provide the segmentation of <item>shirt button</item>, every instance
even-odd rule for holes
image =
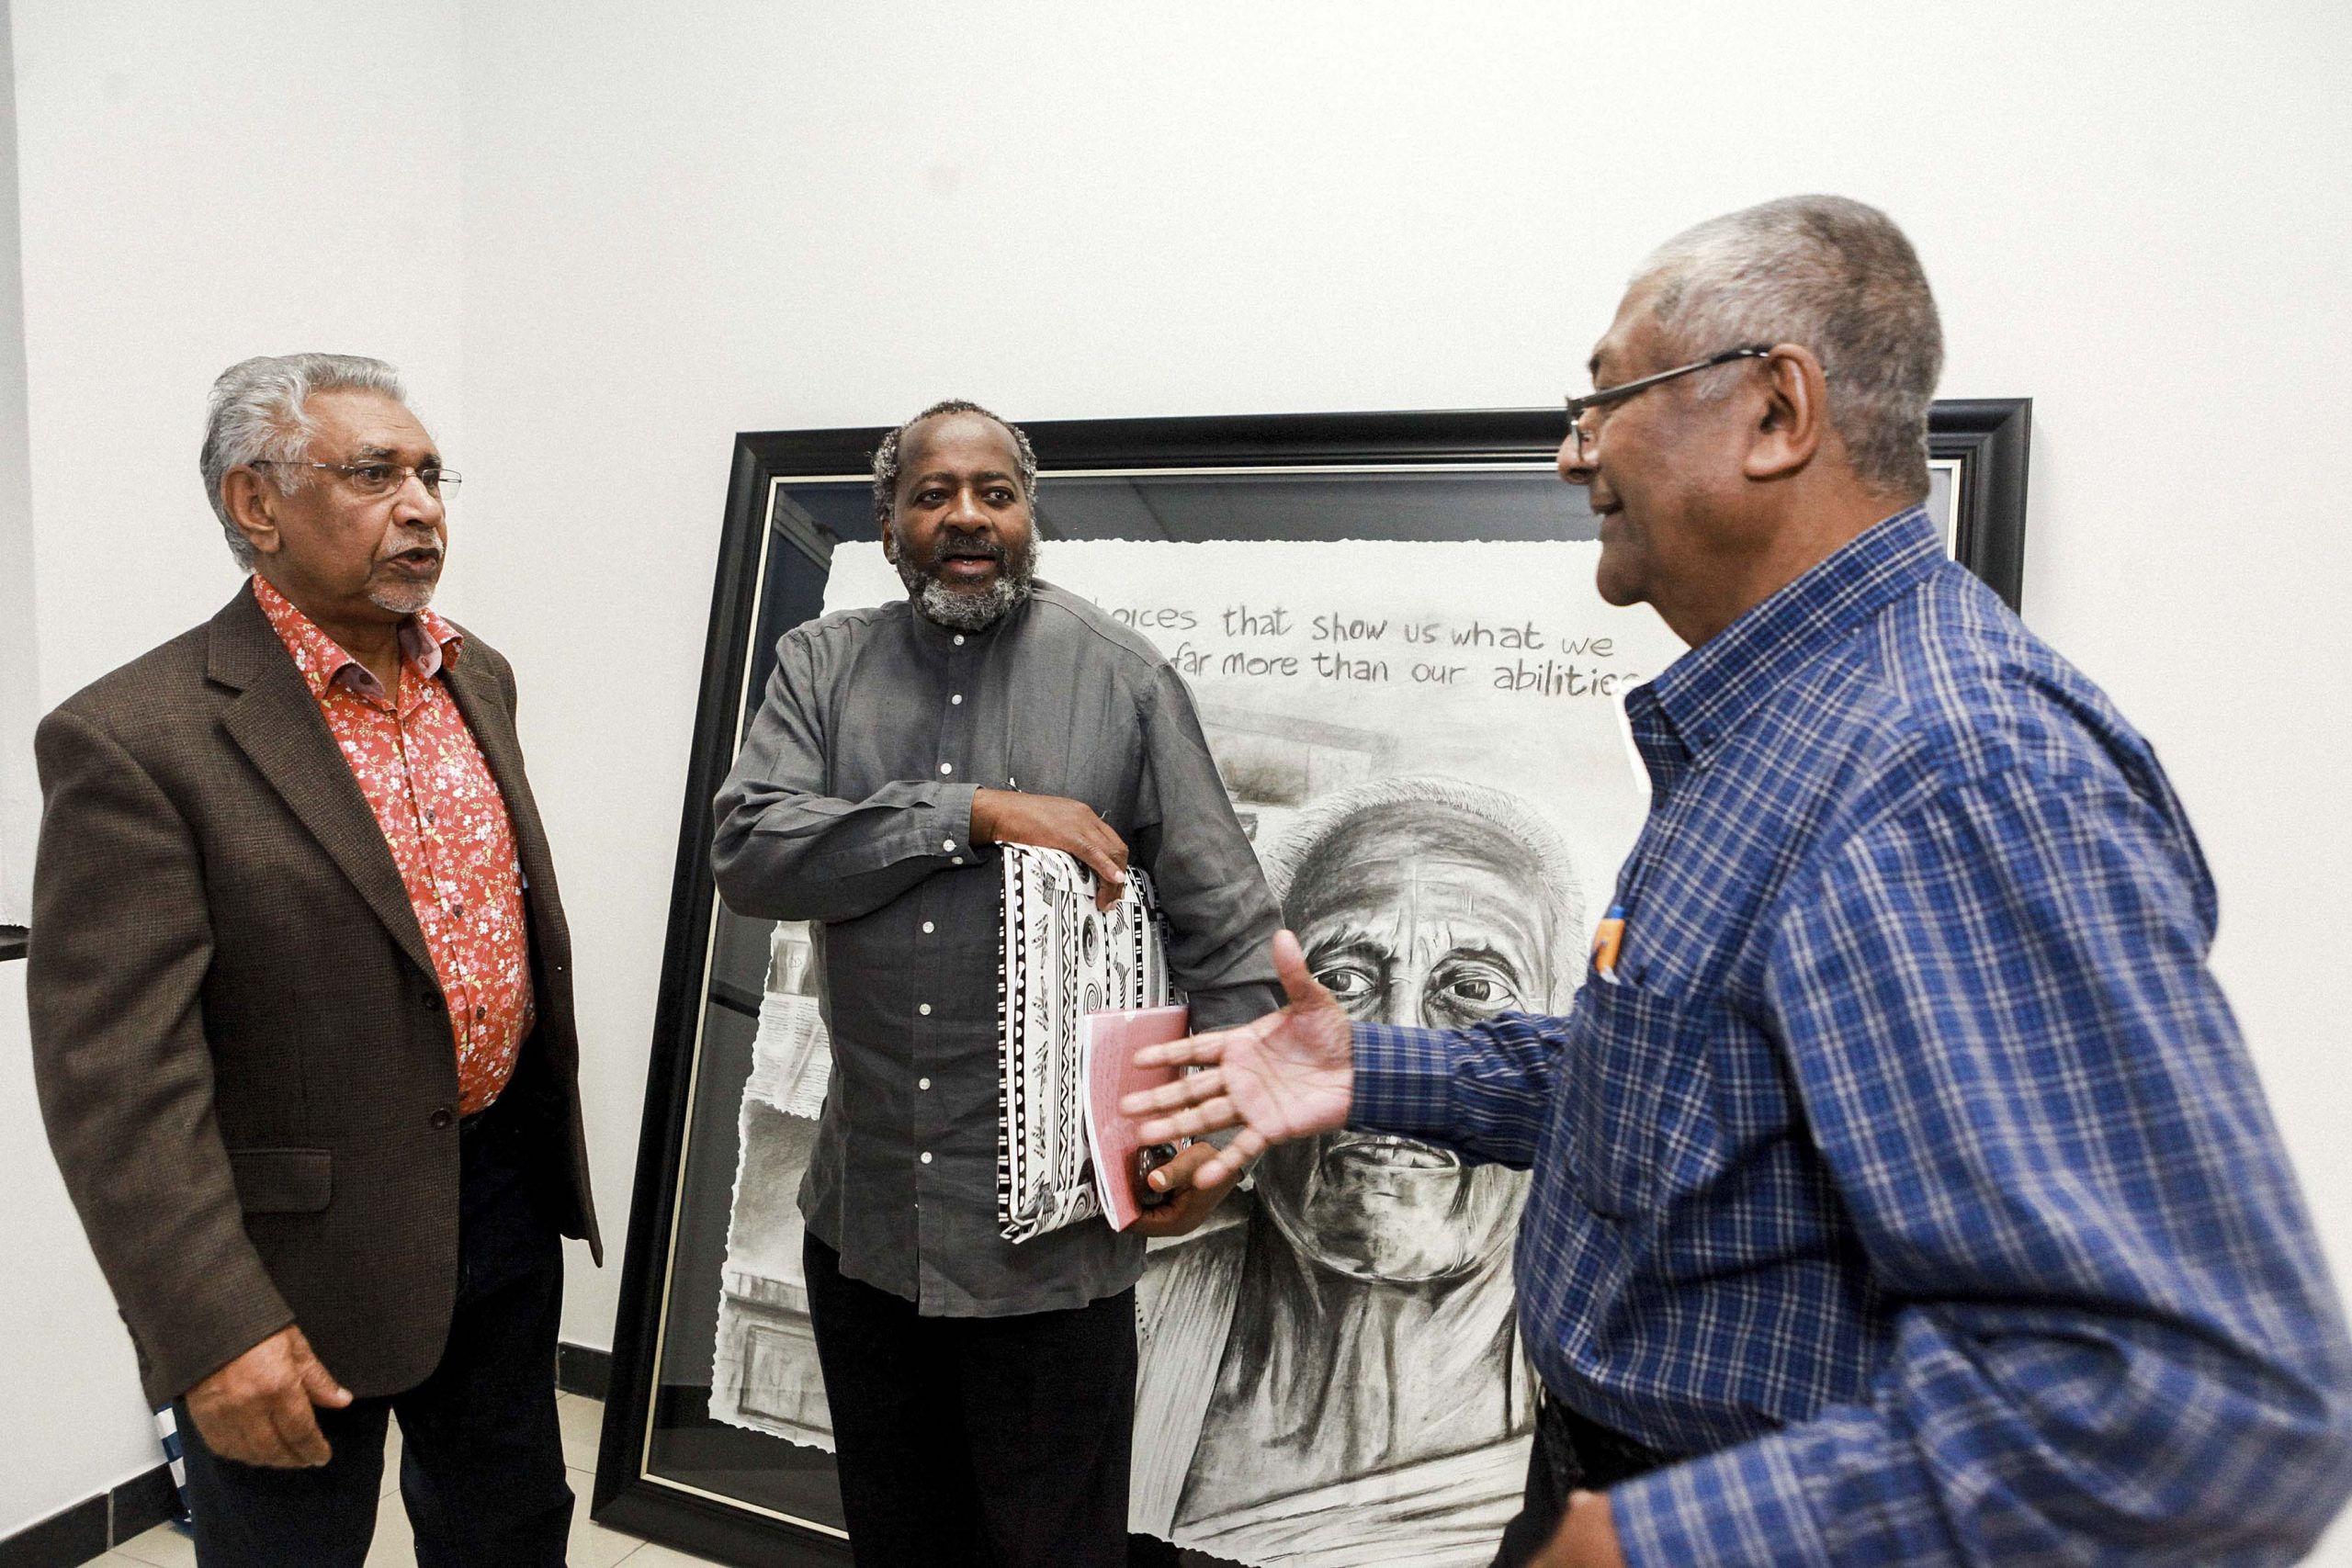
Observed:
[[[964,863],[962,856],[955,856],[951,858],[951,865],[959,866]]]
[[[926,1016],[930,1015],[933,1010],[929,1003],[919,1004],[918,1010],[920,1014]]]
[[[924,934],[932,934],[935,929],[933,922],[927,920],[922,923],[922,930]]]
[[[925,1151],[920,1155],[921,1163],[927,1165],[933,1163],[933,1156],[931,1152]]]
[[[956,646],[961,646],[965,644],[966,640],[965,636],[958,634],[954,637],[953,641]]]
[[[919,1077],[918,1085],[919,1089],[927,1091],[931,1086],[931,1081],[928,1077]]]
[[[939,765],[939,772],[943,774],[950,774],[953,771],[953,763],[944,762]]]
[[[962,694],[956,694],[951,696],[951,705],[960,705],[964,700]]]
[[[955,840],[951,838],[943,840],[942,851],[952,852],[955,848]]]

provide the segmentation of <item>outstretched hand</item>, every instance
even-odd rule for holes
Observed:
[[[1138,1130],[1145,1142],[1158,1142],[1238,1128],[1239,1132],[1222,1151],[1204,1160],[1193,1176],[1204,1188],[1233,1179],[1271,1145],[1344,1126],[1351,1105],[1353,1082],[1351,1020],[1331,993],[1313,978],[1295,934],[1284,930],[1273,941],[1272,955],[1290,1004],[1247,1025],[1139,1049],[1134,1058],[1139,1066],[1199,1067],[1172,1084],[1126,1096],[1120,1109],[1129,1116],[1151,1116]]]

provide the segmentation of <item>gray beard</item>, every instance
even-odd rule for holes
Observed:
[[[911,563],[903,547],[899,552],[897,569],[919,612],[935,624],[956,631],[970,633],[986,629],[1032,596],[1037,549],[1034,537],[1020,561],[1002,559],[1000,577],[985,591],[976,593],[956,591]]]
[[[391,614],[402,615],[415,615],[430,604],[438,582],[430,584],[387,585],[371,589],[367,595],[370,603]]]

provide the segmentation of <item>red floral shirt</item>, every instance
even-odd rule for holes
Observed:
[[[503,1091],[534,1021],[535,1006],[518,853],[503,796],[439,671],[462,655],[463,636],[428,608],[403,626],[397,697],[388,701],[380,682],[258,574],[252,580],[256,599],[314,696],[380,827],[406,888],[444,992],[455,1040],[461,1116],[484,1109]]]

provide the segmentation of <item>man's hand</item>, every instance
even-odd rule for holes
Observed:
[[[1273,938],[1272,956],[1290,1005],[1242,1027],[1139,1049],[1133,1059],[1140,1066],[1200,1066],[1171,1085],[1126,1096],[1120,1109],[1130,1117],[1158,1114],[1138,1129],[1146,1141],[1167,1141],[1238,1127],[1241,1131],[1222,1152],[1204,1158],[1193,1176],[1202,1187],[1231,1182],[1270,1145],[1339,1128],[1346,1123],[1353,1095],[1351,1020],[1339,1002],[1309,974],[1297,937],[1285,930]]]
[[[313,1467],[326,1464],[333,1453],[313,1416],[312,1405],[341,1409],[351,1403],[354,1395],[340,1386],[313,1355],[300,1327],[289,1325],[254,1346],[189,1389],[183,1397],[205,1445],[216,1455],[253,1465],[289,1468]]]
[[[974,842],[1023,844],[1066,851],[1094,872],[1098,877],[1097,909],[1106,909],[1118,901],[1125,884],[1129,852],[1124,840],[1084,801],[980,787],[974,795],[969,836]]]
[[[1560,1526],[1548,1544],[1530,1562],[1530,1568],[1625,1568],[1625,1561],[1614,1528],[1611,1507],[1606,1494],[1580,1491],[1572,1493]]]
[[[1180,1149],[1173,1159],[1151,1171],[1146,1182],[1154,1194],[1171,1194],[1165,1202],[1143,1209],[1131,1229],[1146,1236],[1170,1236],[1185,1235],[1195,1229],[1233,1189],[1244,1172],[1238,1168],[1221,1180],[1203,1185],[1195,1180],[1200,1170],[1217,1151],[1208,1143],[1196,1143]]]

